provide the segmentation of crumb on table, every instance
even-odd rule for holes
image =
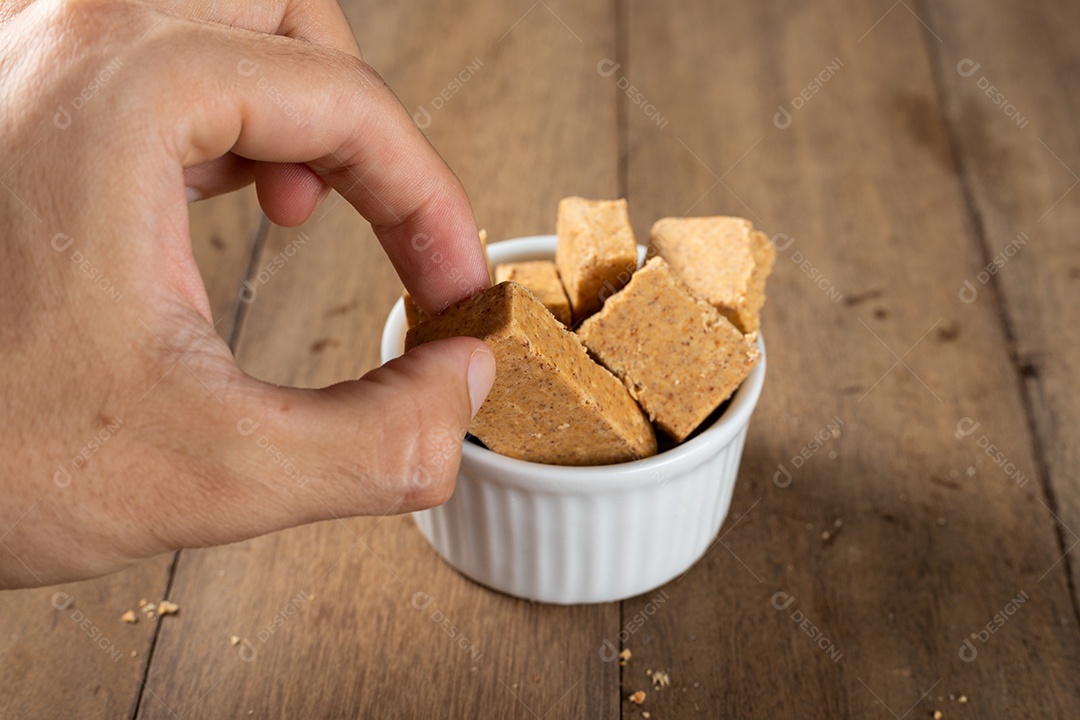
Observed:
[[[158,604],[157,611],[158,616],[173,615],[179,611],[179,606],[176,604],[166,600],[163,600]]]
[[[670,675],[666,672],[657,670],[659,671],[651,672],[650,671],[649,676],[654,686],[654,689],[661,689],[670,686],[671,682]]]

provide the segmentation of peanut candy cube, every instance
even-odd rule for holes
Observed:
[[[570,302],[575,322],[579,322],[601,308],[604,301],[627,283],[637,266],[637,249],[630,223],[625,199],[609,201],[567,197],[559,202],[557,225],[558,242],[555,259],[556,266]]]
[[[729,398],[759,359],[755,333],[746,336],[710,304],[694,296],[673,274],[664,259],[655,257],[638,270],[625,288],[606,302],[602,310],[584,322],[577,332],[583,343],[601,363],[622,380],[632,395],[658,427],[677,442],[684,440],[723,402]]]
[[[497,374],[493,388],[468,429],[491,450],[513,458],[556,465],[600,465],[624,462],[656,454],[657,448],[654,430],[623,384],[589,357],[576,335],[565,329],[530,291],[515,282],[504,282],[456,305],[407,331],[406,348],[446,337],[469,336],[484,340],[495,354]]]
[[[765,301],[765,282],[775,263],[775,251],[766,235],[754,230],[750,222],[742,218],[718,217],[664,218],[654,224],[650,233],[648,255],[663,257],[674,274],[695,294],[711,303],[744,333],[756,331],[760,325],[760,311]]]
[[[569,302],[560,280],[554,263],[550,261],[527,261],[500,264],[495,270],[495,282],[511,281],[519,283],[528,289],[550,310],[557,320],[567,326],[571,325],[571,311]]]

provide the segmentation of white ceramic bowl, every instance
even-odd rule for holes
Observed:
[[[422,534],[450,565],[483,585],[529,600],[562,604],[615,601],[645,593],[683,574],[708,550],[728,513],[750,417],[760,396],[765,374],[765,346],[759,337],[761,360],[737,391],[722,416],[694,438],[648,459],[610,466],[576,467],[544,465],[506,457],[467,441],[463,443],[463,454],[455,491],[448,503],[413,515]],[[488,246],[492,263],[554,258],[557,237],[548,235],[508,240]],[[400,299],[389,315],[383,332],[381,352],[383,363],[401,354],[407,325]]]

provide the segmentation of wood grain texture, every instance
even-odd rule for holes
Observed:
[[[963,417],[980,421],[1019,467],[1035,468],[1035,457],[1004,333],[991,303],[958,303],[957,291],[981,255],[939,106],[927,44],[936,42],[905,4],[786,3],[731,7],[705,2],[683,4],[678,13],[644,1],[629,3],[629,60],[620,71],[669,122],[661,128],[632,99],[627,103],[629,200],[637,223],[670,214],[736,214],[750,216],[781,247],[762,326],[769,350],[768,380],[748,440],[731,514],[711,552],[657,604],[654,593],[623,605],[634,658],[623,673],[622,691],[648,690],[645,707],[655,717],[928,717],[937,708],[946,716],[1063,717],[1079,713],[1076,673],[1080,642],[1054,527],[1037,481],[1020,487],[987,461],[974,435],[956,432]],[[669,671],[673,686],[653,693],[646,669]],[[963,642],[982,629],[988,641],[972,640],[976,653],[961,657]],[[993,634],[984,630],[999,612],[1008,618]],[[963,708],[949,699],[962,693],[971,699]]]
[[[240,291],[246,278],[259,233],[264,231],[261,221],[262,217],[254,187],[250,186],[237,192],[195,203],[191,207],[191,231],[194,255],[204,278],[217,332],[227,341],[232,337],[240,299]]]
[[[1080,219],[1080,139],[1075,130],[1080,107],[1080,95],[1064,88],[1080,67],[1080,49],[1075,40],[1080,27],[1080,6],[1066,2],[1047,3],[1032,9],[1016,3],[995,1],[976,13],[965,12],[959,3],[927,3],[927,21],[944,42],[936,50],[937,70],[955,147],[982,242],[957,291],[963,303],[997,307],[1006,326],[1018,382],[1026,394],[1041,456],[1033,465],[1021,466],[1006,452],[1004,465],[984,456],[980,473],[1007,473],[1015,466],[1016,480],[1049,483],[1047,502],[1058,516],[1061,551],[1067,552],[1074,582],[1080,567],[1080,556],[1074,548],[1080,537],[1080,451],[1075,440],[1080,418],[1080,337],[1077,333],[1077,294],[1080,289],[1080,248],[1076,240]],[[1005,439],[997,427],[983,426],[979,432],[997,445]]]
[[[1080,717],[1080,638],[1069,569],[1078,570],[1080,498],[1075,477],[1079,340],[1072,328],[1079,269],[1074,241],[1080,222],[1080,143],[1074,130],[1080,99],[1067,86],[1079,64],[1080,9],[1067,2],[817,3],[731,4],[694,0],[671,7],[631,0],[594,4],[432,0],[412,3],[350,2],[345,6],[364,50],[469,188],[479,221],[495,239],[552,231],[559,197],[627,195],[639,240],[661,215],[746,215],[777,241],[779,252],[762,326],[770,354],[767,384],[752,424],[731,512],[712,550],[681,579],[626,603],[570,608],[533,605],[483,589],[447,568],[404,516],[326,522],[223,548],[182,552],[169,585],[169,556],[97,581],[0,594],[0,717],[225,717],[643,717],[917,717]],[[192,233],[216,319],[248,373],[270,381],[312,388],[357,376],[378,363],[378,335],[400,286],[367,226],[335,195],[301,229],[273,229],[251,263],[259,211],[251,192],[193,206]],[[167,590],[181,613],[154,623],[123,624],[120,613]],[[634,656],[622,670],[599,652],[622,637]],[[978,276],[1021,232],[1026,238],[985,284]],[[237,314],[238,290],[247,278],[256,299]],[[672,685],[656,690],[646,670],[669,672]],[[625,699],[638,689],[648,692],[640,708]]]
[[[0,695],[0,718],[50,718],[62,714],[75,717],[132,717],[140,695],[157,623],[175,621],[174,616],[151,621],[139,614],[137,624],[126,624],[119,618],[128,609],[137,609],[137,600],[160,601],[168,585],[173,556],[162,556],[114,575],[89,581],[31,590],[0,592],[0,677],[4,688]],[[191,224],[194,250],[204,276],[218,330],[228,339],[238,303],[238,291],[248,267],[258,221],[258,208],[252,190],[191,205]],[[23,521],[33,521],[32,509]]]
[[[564,608],[535,605],[488,591],[459,576],[435,555],[406,516],[325,522],[225,548],[182,553],[171,594],[184,610],[161,634],[139,715],[144,718],[245,716],[328,717],[615,717],[618,713],[618,668],[599,654],[605,640],[613,641],[619,625],[618,605]],[[618,191],[614,89],[594,72],[598,59],[615,54],[613,9],[579,8],[570,3],[496,3],[428,3],[424,7],[355,2],[346,6],[367,60],[384,75],[411,113],[427,108],[426,133],[470,188],[479,222],[495,240],[515,235],[553,232],[558,198],[571,192],[610,197]],[[254,277],[281,258],[281,269],[256,282],[257,297],[246,313],[236,349],[241,365],[257,378],[312,388],[355,377],[378,364],[378,341],[385,317],[401,286],[366,224],[335,194],[300,229],[274,229],[253,268]],[[462,89],[437,101],[455,77]]]
[[[161,556],[105,578],[37,589],[0,592],[0,676],[4,690],[0,694],[0,718],[51,718],[61,714],[80,717],[132,717],[138,699],[157,623],[175,619],[148,620],[138,613],[137,602],[142,598],[157,602],[166,589],[172,556]],[[140,621],[133,625],[122,622],[121,615],[128,609],[135,609]]]

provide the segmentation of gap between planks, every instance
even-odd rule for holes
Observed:
[[[255,237],[252,246],[252,250],[244,280],[242,284],[250,283],[255,275],[257,266],[270,232],[272,225],[265,214],[260,212],[259,221],[254,233]],[[240,336],[240,332],[246,318],[249,304],[241,300],[234,311],[233,323],[229,337],[224,339],[235,356],[237,340]]]
[[[615,97],[616,164],[616,178],[618,194],[629,202],[629,114],[628,97],[623,93],[616,90]],[[629,42],[629,0],[614,0],[615,40],[615,61],[620,67],[625,68],[629,58],[628,46]],[[616,659],[619,663],[619,673],[616,691],[620,718],[628,717],[623,703],[626,669],[619,655]],[[625,620],[625,600],[618,602],[618,633],[621,635]],[[621,641],[619,647],[620,653],[627,646]]]
[[[1006,345],[1006,352],[1013,370],[1024,415],[1024,422],[1032,448],[1036,470],[1047,506],[1053,516],[1053,524],[1059,551],[1064,559],[1070,549],[1066,542],[1065,529],[1058,516],[1059,506],[1047,465],[1030,392],[1027,385],[1014,330],[1006,310],[1004,292],[995,273],[989,281],[996,315],[1001,326]],[[931,40],[932,30],[923,23],[921,33],[930,61],[930,69],[940,115],[957,179],[964,201],[964,208],[970,224],[974,243],[983,265],[989,264],[993,256],[988,240],[983,218],[977,206],[955,130],[946,109],[946,88],[941,74],[942,60],[939,48]],[[1080,606],[1071,563],[1062,561],[1075,621],[1080,625]],[[921,14],[928,16],[925,0],[914,0]]]
[[[245,277],[241,284],[251,281],[269,235],[272,226],[265,214],[260,212],[258,223],[254,231],[254,239]],[[138,691],[128,720],[135,720],[139,716],[152,664],[157,643],[162,626],[160,622],[155,624],[146,662],[144,666]],[[233,311],[233,322],[230,334],[225,339],[231,351],[235,354],[235,344],[240,335],[240,331],[246,317],[248,304],[240,300]],[[174,582],[182,549],[174,552],[168,571],[166,584],[163,594],[163,599],[169,599]]]

